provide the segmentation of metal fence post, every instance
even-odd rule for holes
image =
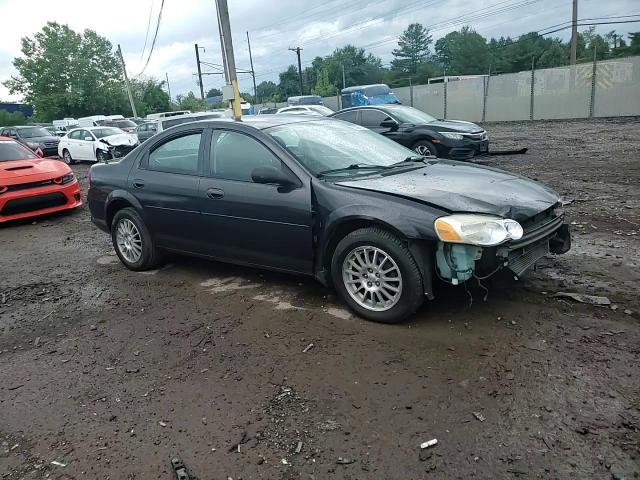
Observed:
[[[491,66],[490,64],[488,74],[486,78],[483,78],[483,103],[482,118],[482,122],[485,122],[486,118],[486,112],[487,102],[488,92],[491,74]]]
[[[414,105],[413,93],[413,89],[412,80],[410,76],[409,79],[410,97],[410,106],[413,107]]]
[[[443,95],[443,100],[444,104],[443,109],[443,118],[446,119],[447,117],[447,84],[448,84],[446,76],[445,76],[444,80]]]
[[[592,70],[591,87],[590,95],[589,114],[589,118],[594,118],[595,100],[596,83],[597,67],[596,49],[594,45],[594,53]]]
[[[531,76],[530,100],[530,120],[534,120],[534,96],[535,74],[535,57],[532,57]]]

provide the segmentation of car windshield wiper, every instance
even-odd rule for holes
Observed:
[[[326,170],[318,173],[317,176],[320,177],[331,175],[336,173],[340,173],[355,170],[383,170],[391,167],[388,166],[376,165],[363,163],[356,164],[352,164],[346,167],[339,168],[335,169]]]
[[[392,164],[387,168],[391,168],[401,166],[406,166],[407,164],[414,163],[426,163],[425,160],[432,157],[428,157],[419,155],[414,155],[407,157],[403,160]]]

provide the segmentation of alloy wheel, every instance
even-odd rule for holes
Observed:
[[[397,264],[389,254],[374,246],[360,246],[353,249],[345,257],[342,268],[342,276],[345,287],[350,296],[362,307],[372,311],[387,311],[396,305],[401,297],[403,284],[401,272]]]
[[[134,222],[127,218],[122,218],[117,225],[116,237],[116,241],[120,254],[130,263],[135,263],[139,261],[142,255],[142,239],[139,231]]]
[[[415,151],[420,155],[425,156],[431,156],[432,154],[431,150],[426,146],[424,145],[419,145],[415,147]]]
[[[63,153],[63,159],[66,164],[71,164],[71,156],[70,154],[66,149]]]

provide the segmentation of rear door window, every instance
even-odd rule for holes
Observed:
[[[361,124],[366,127],[370,128],[375,127],[380,127],[381,123],[386,119],[389,119],[390,117],[381,111],[377,110],[368,109],[364,109],[362,112],[362,117]]]
[[[202,134],[201,130],[200,132],[189,133],[181,136],[172,138],[154,149],[149,155],[148,162],[148,169],[156,171],[183,174],[194,175],[198,173],[198,163]]]
[[[359,123],[357,118],[359,112],[356,110],[352,111],[348,111],[335,115],[334,118],[350,122],[351,123],[357,124]]]

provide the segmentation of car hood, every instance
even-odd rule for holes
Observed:
[[[429,162],[427,166],[406,172],[389,175],[339,181],[336,184],[348,187],[390,194],[423,202],[449,212],[460,212],[491,214],[522,221],[546,210],[560,201],[558,194],[543,184],[502,170],[452,161],[439,161]]]
[[[23,177],[30,176],[41,175],[45,178],[50,178],[51,176],[64,175],[72,171],[66,164],[58,160],[46,159],[33,159],[31,160],[26,160],[6,161],[0,162],[0,184],[5,184],[9,181]]]
[[[445,131],[467,133],[479,133],[484,131],[482,127],[470,122],[455,120],[439,120],[427,123],[419,126],[423,126],[439,131]]]
[[[137,135],[133,134],[124,133],[122,134],[117,134],[104,137],[98,140],[111,146],[132,146],[137,144],[138,140]]]

